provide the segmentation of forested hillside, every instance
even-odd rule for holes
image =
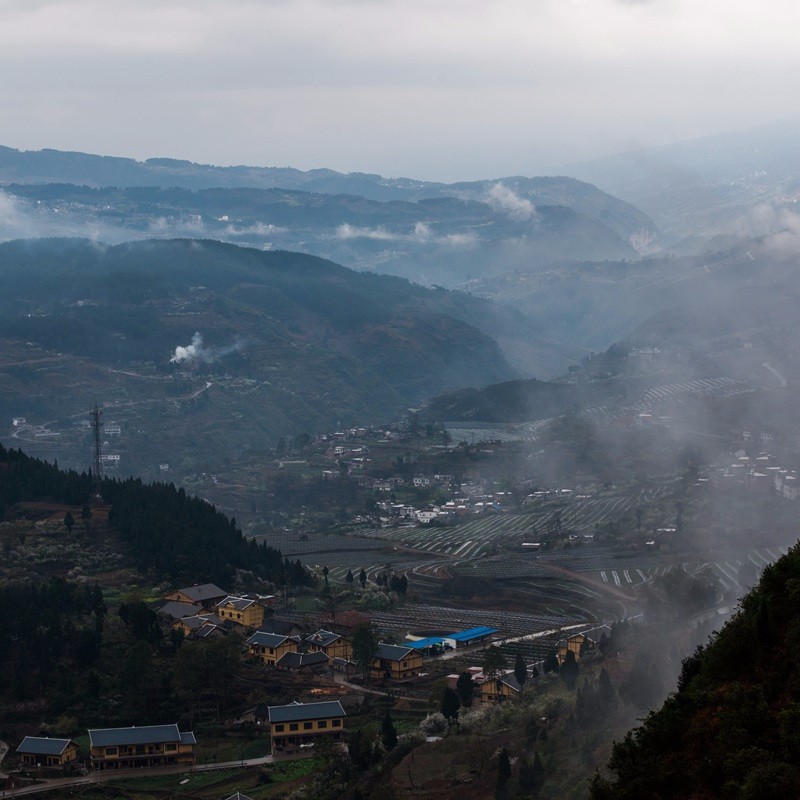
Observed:
[[[611,775],[596,777],[592,787],[592,800],[637,800],[647,798],[755,800],[759,798],[796,798],[800,792],[800,668],[797,657],[800,640],[800,546],[795,546],[787,555],[765,569],[760,584],[742,601],[740,610],[707,645],[685,661],[676,693],[670,696],[661,709],[645,718],[643,725],[616,744],[608,766]]]

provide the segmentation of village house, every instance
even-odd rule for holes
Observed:
[[[370,677],[396,680],[411,677],[417,674],[423,665],[423,658],[422,653],[409,646],[395,645],[380,643],[370,670]]]
[[[486,703],[498,703],[516,697],[522,689],[522,687],[513,672],[514,671],[510,671],[491,678],[486,678],[480,685],[481,702]]]
[[[247,639],[248,653],[259,658],[268,666],[273,666],[284,654],[298,651],[301,643],[300,637],[260,632],[256,632]]]
[[[188,587],[182,588],[167,594],[163,598],[164,600],[181,602],[208,609],[214,608],[216,605],[227,597],[228,593],[213,584],[201,584]]]
[[[263,623],[266,607],[263,601],[247,597],[233,596],[229,595],[216,605],[216,613],[223,622],[229,620],[245,627],[252,628],[257,628]]]
[[[270,725],[271,741],[273,753],[310,745],[324,736],[337,742],[342,739],[346,714],[339,701],[325,701],[313,703],[295,703],[279,706],[269,706],[267,718]],[[257,715],[256,722],[260,721]]]
[[[193,732],[179,732],[177,724],[135,727],[102,729],[89,729],[90,756],[92,767],[95,771],[110,769],[124,769],[140,767],[156,767],[174,765],[193,765],[195,761],[194,747],[197,743]]]
[[[329,658],[340,658],[349,659],[352,654],[352,649],[350,641],[347,637],[327,630],[320,630],[308,636],[304,640],[310,652],[322,652]]]
[[[557,646],[558,650],[557,654],[559,665],[563,664],[567,651],[573,651],[575,659],[578,663],[586,655],[602,649],[605,643],[611,637],[611,628],[607,625],[602,625],[573,634],[566,638],[559,641]]]
[[[183,617],[172,622],[172,628],[181,631],[186,638],[206,627],[218,627],[222,624],[220,619],[214,614],[209,613],[205,614],[198,614],[188,617]]]
[[[75,741],[68,739],[26,736],[16,750],[23,765],[31,767],[52,768],[62,768],[78,759],[79,747]]]

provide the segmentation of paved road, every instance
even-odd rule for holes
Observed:
[[[274,763],[274,758],[271,754],[260,758],[197,765],[188,769],[184,766],[153,768],[148,769],[114,770],[94,773],[83,777],[49,779],[36,785],[13,790],[0,790],[0,797],[14,797],[41,793],[64,787],[80,786],[128,778],[157,775],[180,774],[192,772],[205,772],[215,770],[235,769]],[[280,761],[289,760],[290,756],[279,758]]]

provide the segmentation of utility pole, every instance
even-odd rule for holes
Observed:
[[[102,411],[96,404],[94,408],[90,413],[90,417],[93,436],[93,489],[96,496],[100,496],[100,489],[102,478],[101,439],[101,423]]]

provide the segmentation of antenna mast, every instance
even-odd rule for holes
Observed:
[[[96,493],[99,494],[102,477],[101,442],[101,431],[100,431],[102,411],[96,404],[94,408],[90,413],[91,426],[93,433],[93,475]]]

